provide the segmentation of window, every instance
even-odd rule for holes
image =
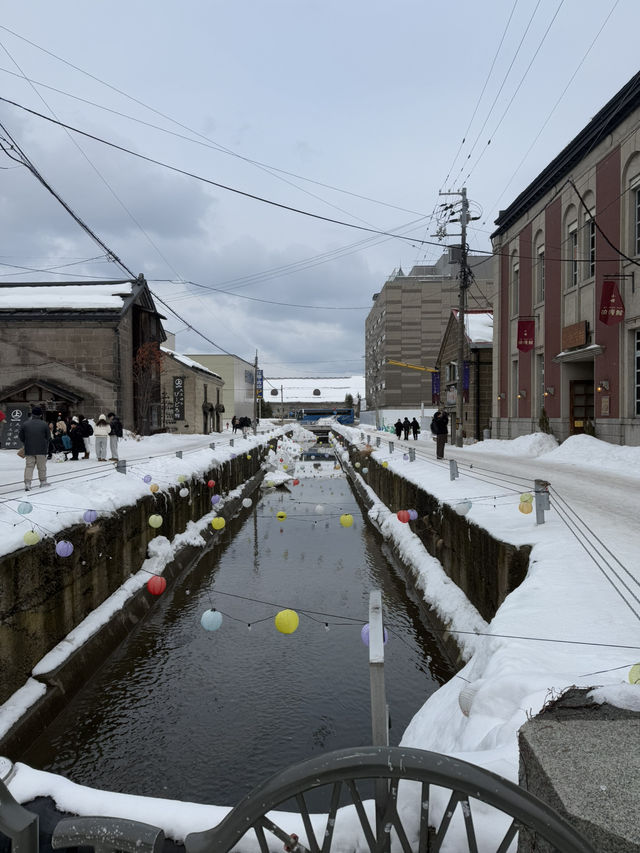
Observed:
[[[516,261],[512,267],[511,306],[511,312],[512,316],[517,316],[519,309],[519,265]]]
[[[537,302],[543,302],[545,297],[545,251],[543,246],[538,251],[537,257],[536,276],[536,298]]]
[[[640,255],[640,187],[637,187],[634,192],[634,247],[636,255]]]
[[[585,235],[585,253],[586,257],[585,268],[585,278],[593,278],[595,274],[596,248],[596,229],[595,222],[593,218],[593,210],[585,216],[585,223],[584,227]]]
[[[457,362],[448,362],[446,370],[446,382],[451,383],[457,382]]]
[[[578,279],[578,237],[577,224],[575,222],[570,226],[567,240],[568,252],[568,260],[569,266],[566,285],[568,289],[573,288],[577,285]]]

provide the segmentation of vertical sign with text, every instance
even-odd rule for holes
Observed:
[[[175,421],[184,420],[184,388],[185,376],[173,376],[173,417]]]

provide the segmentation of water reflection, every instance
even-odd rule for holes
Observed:
[[[361,625],[368,620],[369,590],[380,587],[390,640],[386,647],[385,678],[392,722],[391,743],[398,743],[411,717],[449,673],[401,580],[384,556],[378,537],[364,521],[347,481],[341,476],[301,479],[296,487],[268,491],[242,518],[226,525],[221,544],[160,598],[151,613],[109,659],[22,759],[30,765],[64,774],[75,781],[110,790],[230,805],[273,772],[321,751],[370,743],[368,655],[360,639]],[[300,612],[300,626],[293,635],[281,635],[272,624],[276,611],[288,607]],[[211,607],[223,613],[223,627],[210,634],[200,627],[200,615]],[[345,530],[337,521],[344,511],[354,515],[354,526]],[[275,518],[278,510],[288,513],[285,522]]]

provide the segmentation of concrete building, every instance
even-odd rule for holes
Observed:
[[[253,419],[254,415],[255,375],[255,365],[235,355],[217,354],[189,354],[189,358],[198,363],[219,376],[223,382],[221,398],[221,403],[224,408],[221,412],[224,423],[230,422],[234,414],[238,417],[246,416]]]
[[[394,272],[385,283],[381,291],[373,296],[374,304],[365,321],[365,368],[367,409],[396,409],[420,407],[422,403],[430,404],[432,396],[430,373],[390,364],[390,360],[423,367],[434,367],[452,309],[458,305],[459,283],[459,256],[453,248],[431,266],[414,266],[408,276],[400,269]],[[493,257],[484,255],[480,256],[469,255],[468,260],[474,275],[467,294],[467,303],[470,308],[490,309],[493,295]]]
[[[463,439],[481,440],[484,436],[484,431],[490,428],[493,400],[492,379],[493,316],[491,311],[469,309],[465,314],[465,335],[464,344],[462,425]],[[452,437],[456,434],[457,388],[459,371],[458,366],[458,349],[459,313],[457,309],[451,312],[436,363],[437,373],[432,375],[433,405],[443,405],[449,413]]]
[[[224,412],[222,398],[224,382],[220,376],[187,356],[183,355],[168,347],[162,346],[161,350],[163,354],[163,366],[161,378],[162,424],[164,430],[177,433],[206,434],[222,431]],[[170,334],[168,342],[175,347],[173,340],[174,336]]]
[[[141,430],[143,418],[150,429],[160,429],[160,385],[154,383],[147,398],[148,411],[141,412],[134,373],[136,354],[147,344],[159,344],[167,337],[145,280],[141,275],[138,279],[112,282],[5,284],[0,287],[0,347],[2,354],[2,371],[0,377],[0,408],[7,413],[8,430],[28,416],[32,405],[40,405],[49,419],[60,411],[66,414],[81,412],[87,417],[95,417],[101,412],[116,411],[126,428]]]
[[[560,439],[586,431],[612,443],[640,445],[640,293],[638,271],[640,260],[640,72],[624,86],[496,220],[497,228],[492,237],[497,263],[498,288],[495,308],[493,437],[513,437],[536,430],[544,407],[552,432]]]

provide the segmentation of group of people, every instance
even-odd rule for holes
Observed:
[[[419,421],[414,417],[411,423],[406,416],[402,422],[399,418],[394,425],[396,435],[399,440],[404,432],[404,439],[408,440],[410,430],[412,433],[414,440],[417,440],[420,429]]]
[[[247,416],[242,416],[238,418],[234,415],[231,422],[232,428],[233,433],[236,433],[238,429],[241,429],[243,437],[247,436],[248,432],[252,425],[251,419]]]
[[[430,428],[436,442],[436,456],[439,460],[444,458],[444,450],[447,439],[449,424],[449,414],[443,409],[438,409],[434,414],[431,423]],[[395,433],[398,439],[403,437],[407,441],[411,430],[414,440],[418,440],[418,435],[420,431],[420,426],[415,416],[411,422],[406,415],[403,421],[399,417],[394,425]]]
[[[118,442],[123,434],[122,423],[115,413],[111,412],[107,415],[101,413],[96,420],[94,426],[80,413],[69,418],[58,412],[56,420],[46,424],[43,418],[43,410],[37,406],[33,406],[30,419],[21,424],[18,436],[24,446],[25,470],[24,474],[25,490],[30,491],[34,468],[37,468],[41,488],[48,485],[46,478],[46,460],[52,458],[53,454],[62,453],[66,462],[69,454],[74,462],[81,458],[89,459],[91,450],[90,436],[95,436],[95,450],[98,461],[118,461]],[[110,460],[107,460],[107,443],[111,454]]]

